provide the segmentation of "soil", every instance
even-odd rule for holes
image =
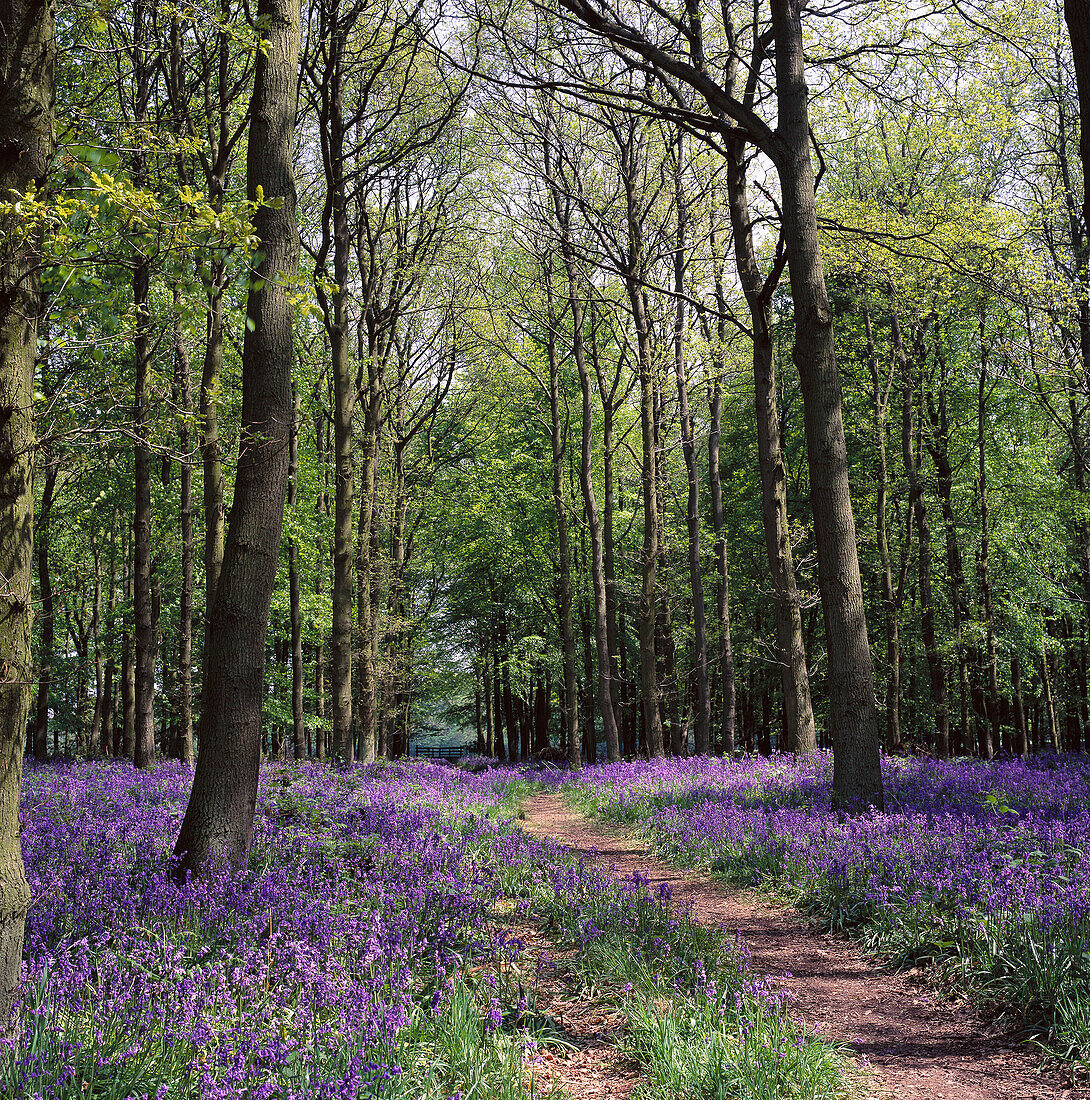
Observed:
[[[618,879],[630,879],[635,870],[650,877],[652,884],[670,882],[675,901],[693,899],[693,919],[738,933],[748,946],[752,970],[770,976],[792,996],[792,1017],[812,1032],[842,1045],[865,1072],[865,1090],[869,1097],[905,1100],[1041,1100],[1090,1098],[1090,1090],[1066,1088],[1056,1075],[1042,1068],[1032,1049],[981,1019],[971,1005],[950,1000],[907,974],[891,974],[866,957],[852,941],[813,930],[798,913],[754,892],[732,888],[711,875],[674,867],[653,858],[639,841],[597,825],[567,806],[557,794],[539,794],[526,802],[523,826],[528,833],[552,838],[596,862],[609,865]],[[626,1078],[611,1095],[626,1095],[632,1083]]]

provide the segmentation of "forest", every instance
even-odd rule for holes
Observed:
[[[1090,154],[1090,5],[1087,1],[683,0],[0,0],[0,1092],[26,1097],[450,1097],[837,1098],[932,1095],[949,1061],[976,1067],[950,1096],[1055,1096],[1090,1073]],[[950,1057],[870,1055],[847,977],[836,989],[848,1022],[826,1034],[808,1011],[815,989],[790,983],[822,954],[813,927],[875,975],[924,972],[959,1004]],[[785,961],[764,945],[750,893],[772,895],[802,955]],[[635,837],[644,863],[607,860],[617,836]],[[987,1021],[1002,1021],[1006,1055],[991,1050]],[[707,914],[727,897],[739,932]]]

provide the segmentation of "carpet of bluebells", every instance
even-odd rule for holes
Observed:
[[[887,812],[851,817],[832,810],[829,797],[831,758],[823,756],[807,762],[790,758],[698,759],[626,763],[590,769],[563,784],[574,804],[608,821],[639,828],[660,854],[683,863],[713,868],[737,883],[774,885],[833,927],[852,928],[885,957],[900,965],[934,964],[996,1009],[1013,1011],[1053,1053],[1085,1069],[1090,1057],[1090,760],[1084,757],[1047,757],[989,762],[888,759],[884,768]]]
[[[584,987],[611,979],[633,999],[633,1017],[649,999],[667,1007],[653,1018],[683,1020],[688,1052],[683,1060],[648,1037],[644,1057],[663,1081],[708,1079],[711,1054],[736,1068],[740,1097],[798,1096],[816,1100],[843,1094],[836,1053],[794,1031],[776,994],[747,976],[744,959],[728,937],[694,928],[682,906],[636,882],[619,887],[606,871],[584,865],[551,843],[530,839],[514,826],[518,798],[529,786],[513,772],[473,775],[440,765],[409,763],[334,771],[321,765],[264,768],[250,866],[180,888],[170,880],[171,853],[193,774],[170,763],[142,774],[121,763],[30,768],[23,798],[23,847],[34,900],[27,924],[22,1035],[16,1046],[0,1053],[0,1094],[44,1100],[96,1097],[100,1100],[264,1100],[493,1097],[504,1100],[547,1095],[533,1076],[550,1036],[532,1004],[543,967],[559,965],[518,940],[517,922],[534,922],[582,971]]]

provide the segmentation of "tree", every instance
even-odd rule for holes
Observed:
[[[216,860],[242,867],[249,853],[258,785],[266,631],[279,554],[292,429],[293,287],[299,256],[292,140],[296,117],[296,74],[299,52],[299,8],[297,0],[260,0],[257,15],[267,28],[255,70],[247,155],[247,189],[250,200],[258,204],[255,223],[259,251],[249,286],[243,360],[243,404],[238,466],[221,573],[208,634],[196,774],[176,848],[178,874],[197,873]]]
[[[834,748],[833,798],[848,808],[883,804],[878,730],[873,693],[873,665],[869,647],[850,490],[840,382],[835,349],[832,308],[825,285],[814,186],[800,0],[770,0],[770,32],[775,47],[774,66],[777,120],[775,132],[753,110],[748,96],[740,100],[711,77],[698,58],[690,61],[653,41],[638,28],[620,22],[590,0],[560,0],[573,18],[612,44],[615,49],[658,74],[664,82],[682,81],[703,97],[714,116],[711,126],[729,141],[741,139],[755,144],[773,163],[780,183],[784,248],[790,277],[795,320],[795,359],[802,387],[811,497],[829,661],[830,726]],[[697,3],[689,3],[683,23],[689,43],[699,38],[700,11]]]
[[[5,578],[0,598],[0,745],[0,1039],[9,1039],[17,1029],[16,998],[20,983],[23,936],[30,895],[21,856],[19,812],[22,766],[33,677],[31,626],[34,431],[33,386],[40,306],[42,203],[55,146],[54,108],[55,25],[52,5],[45,0],[1,0],[0,11],[0,131],[4,136],[0,149],[0,574]]]

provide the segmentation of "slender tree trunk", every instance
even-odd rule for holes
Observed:
[[[777,135],[784,145],[777,169],[781,185],[784,235],[795,313],[795,355],[803,397],[811,497],[829,667],[830,725],[834,757],[833,794],[836,804],[849,808],[883,805],[880,747],[873,689],[873,666],[867,635],[854,517],[851,503],[839,373],[836,359],[832,309],[825,286],[817,219],[801,18],[801,0],[771,0],[778,112]]]
[[[496,757],[501,761],[507,761],[504,733],[504,714],[499,647],[498,643],[492,651],[493,669],[492,683],[493,687],[493,711],[495,742],[494,749]]]
[[[864,303],[863,311],[872,388],[874,396],[873,429],[877,462],[876,479],[876,538],[881,574],[881,589],[885,622],[888,671],[885,699],[886,725],[886,747],[889,752],[898,753],[902,746],[900,715],[900,666],[901,662],[898,611],[888,537],[887,502],[888,492],[887,429],[890,385],[883,386],[879,374],[869,307]]]
[[[716,539],[715,553],[718,579],[716,603],[720,650],[721,713],[720,718],[720,750],[727,755],[732,755],[735,749],[736,731],[736,683],[730,619],[728,554],[724,525],[724,513],[719,452],[721,432],[722,398],[722,374],[720,370],[714,381],[711,393],[708,442],[709,484],[712,500],[713,522]]]
[[[49,728],[49,707],[55,646],[55,612],[49,554],[51,513],[58,475],[58,467],[52,464],[47,470],[38,522],[37,561],[41,609],[34,751],[37,760],[43,764],[49,756],[48,732]]]
[[[150,261],[139,256],[134,272],[133,291],[137,315],[136,350],[136,382],[133,421],[137,440],[134,449],[133,580],[135,647],[135,720],[134,763],[137,768],[149,768],[155,757],[154,726],[154,687],[156,650],[151,588],[151,453],[145,440],[148,428],[148,388],[151,356],[148,308],[150,281]]]
[[[22,768],[33,671],[31,632],[34,492],[33,487],[34,423],[32,414],[40,305],[40,239],[26,230],[11,208],[0,217],[0,238],[6,241],[0,272],[0,573],[5,578],[0,595],[0,662],[5,672],[0,682],[0,1040],[15,1039],[19,1029],[18,1004],[25,919],[31,898],[21,854],[19,810]],[[14,203],[31,190],[44,196],[55,145],[53,121],[55,38],[53,5],[35,0],[0,0],[0,141],[0,201]]]
[[[677,162],[675,178],[676,242],[674,257],[674,285],[676,306],[674,332],[674,362],[682,443],[688,483],[686,516],[688,539],[688,565],[693,614],[693,673],[696,683],[696,704],[694,746],[697,755],[708,755],[711,742],[711,700],[709,686],[706,615],[701,567],[699,490],[700,476],[697,462],[693,419],[690,411],[685,352],[686,316],[685,283],[688,211],[683,182],[684,154],[682,133],[679,129],[677,137]]]
[[[750,312],[759,464],[761,474],[763,519],[766,551],[772,581],[778,654],[784,698],[785,734],[788,750],[803,755],[813,755],[817,746],[800,605],[790,537],[787,503],[787,474],[782,452],[773,342],[771,328],[771,287],[762,277],[758,267],[748,201],[744,149],[736,144],[729,149],[727,172],[729,202],[738,272]],[[725,297],[720,290],[720,312],[726,311]]]
[[[192,650],[193,594],[194,590],[193,557],[192,467],[190,461],[190,421],[192,413],[192,389],[189,357],[182,330],[180,286],[174,282],[174,317],[175,385],[178,395],[178,440],[180,457],[181,587],[179,601],[178,650],[178,710],[177,719],[178,755],[185,764],[193,764]]]
[[[481,676],[483,697],[485,744],[483,751],[486,756],[493,758],[496,754],[496,718],[493,700],[493,691],[491,669],[491,656],[486,645],[482,645],[482,672]]]
[[[1020,756],[1026,755],[1029,749],[1025,707],[1023,697],[1020,656],[1016,650],[1012,655],[1011,662],[1012,704],[1012,716],[1014,731],[1012,748],[1015,755]]]
[[[360,728],[364,759],[373,759],[378,751],[380,698],[379,687],[379,615],[375,577],[378,507],[378,463],[382,436],[384,387],[382,366],[383,352],[372,336],[369,342],[367,357],[368,380],[361,461],[360,515],[359,521],[360,575],[357,581],[357,608],[360,638],[359,670],[360,674]]]
[[[135,652],[135,730],[134,763],[137,768],[149,768],[155,757],[154,722],[154,701],[156,645],[152,605],[151,549],[152,531],[151,475],[152,456],[147,439],[150,419],[151,321],[149,307],[151,260],[141,240],[134,239],[132,288],[135,317],[135,379],[133,412],[134,450],[133,577]],[[147,0],[136,0],[133,10],[132,54],[134,77],[136,149],[133,155],[132,180],[138,189],[148,185],[146,154],[141,146],[147,126],[153,66],[149,53],[151,39],[150,16]]]
[[[101,608],[102,588],[100,552],[96,541],[92,546],[94,585],[92,612],[89,634],[89,646],[94,656],[95,690],[92,718],[88,743],[88,759],[95,759],[101,754],[100,743],[103,703],[103,658],[101,644]]]
[[[978,479],[978,499],[980,511],[981,531],[979,566],[979,578],[982,614],[985,628],[985,682],[987,686],[986,712],[989,735],[981,744],[981,755],[986,759],[991,758],[1000,746],[997,659],[994,632],[993,600],[991,586],[989,554],[990,550],[989,509],[985,444],[986,438],[986,406],[988,371],[988,358],[985,328],[985,312],[982,304],[979,317],[980,367],[977,413]]]
[[[603,459],[603,572],[606,600],[606,628],[610,667],[610,692],[614,715],[617,719],[619,741],[623,742],[620,730],[621,721],[620,716],[621,695],[617,596],[616,589],[614,517],[613,432],[613,409],[611,399],[600,385],[603,403],[602,455]]]
[[[552,271],[547,261],[544,271],[549,304],[550,330],[547,338],[553,487],[553,501],[557,524],[559,557],[558,594],[558,609],[564,681],[564,709],[568,738],[567,751],[569,768],[579,770],[582,766],[582,745],[580,737],[578,695],[578,680],[573,621],[570,544],[567,505],[564,492],[565,454],[565,438],[560,413],[559,368],[556,341],[557,328],[552,293]]]
[[[242,424],[236,483],[209,641],[195,783],[176,846],[179,874],[199,872],[220,859],[235,867],[244,866],[249,850],[258,785],[266,630],[281,538],[292,414],[291,383],[293,312],[288,287],[297,270],[299,251],[292,155],[299,42],[298,0],[258,0],[258,25],[267,26],[265,48],[257,53],[247,163],[247,193],[252,202],[260,188],[266,197],[280,202],[259,208],[254,218],[261,257],[248,296],[247,315],[253,323],[247,327],[243,349]]]
[[[328,325],[331,351],[334,394],[334,445],[335,463],[334,508],[332,663],[331,676],[333,743],[331,757],[342,763],[350,763],[354,755],[353,704],[353,629],[352,616],[355,582],[354,572],[356,552],[353,545],[354,465],[353,417],[356,399],[355,384],[349,355],[347,302],[350,241],[344,178],[343,54],[345,46],[342,29],[337,26],[337,9],[334,5],[330,35],[330,102],[329,109],[330,155],[327,167],[332,223],[334,293]]]
[[[315,649],[315,673],[316,723],[314,750],[316,758],[320,760],[325,758],[327,741],[325,695],[326,652],[323,630],[319,627]],[[320,517],[329,515],[328,468],[327,464],[329,429],[324,410],[319,409],[315,416],[317,459],[321,479],[320,489],[316,503],[316,513]],[[317,538],[316,552],[315,595],[321,597],[324,591],[325,563],[328,546],[328,540],[320,534]]]
[[[505,630],[502,636],[504,655],[502,667],[502,684],[504,723],[507,735],[508,760],[513,763],[520,759],[520,737],[514,709],[514,699],[511,687],[510,664],[510,654]]]
[[[296,761],[305,760],[307,753],[303,706],[303,688],[304,670],[300,600],[300,585],[298,563],[298,544],[293,529],[289,542],[289,590],[291,633],[293,738],[293,756]],[[287,505],[293,524],[297,498],[298,448],[300,401],[298,388],[293,384],[293,413],[290,438]]]
[[[564,256],[568,281],[569,302],[572,314],[574,355],[579,373],[581,393],[581,433],[580,482],[591,542],[591,573],[593,596],[593,624],[598,666],[598,707],[601,717],[608,762],[620,761],[620,742],[613,699],[612,666],[609,638],[607,588],[602,528],[593,482],[593,410],[591,402],[590,376],[587,364],[583,333],[584,315],[572,258],[566,250]]]
[[[904,349],[898,315],[895,311],[891,313],[891,333],[894,356],[902,377],[902,444],[904,463],[910,491],[909,507],[915,516],[918,546],[918,576],[922,635],[928,666],[936,734],[935,752],[944,757],[949,754],[949,712],[945,669],[938,646],[931,581],[931,551],[930,528],[919,463],[913,441],[915,428],[913,396],[917,382],[912,365]]]
[[[124,575],[125,600],[127,608],[125,616],[125,633],[123,641],[122,670],[122,757],[132,761],[135,749],[135,642],[131,609],[133,594],[131,539],[130,544],[126,549]]]
[[[970,646],[965,636],[966,625],[971,617],[966,597],[967,590],[953,504],[953,472],[949,452],[950,437],[946,395],[945,364],[937,353],[939,376],[938,404],[928,393],[929,417],[932,429],[929,448],[935,467],[937,489],[942,510],[946,541],[946,560],[958,670],[958,695],[959,715],[956,738],[951,736],[951,752],[955,754],[966,750],[969,744],[968,718]],[[936,349],[938,353],[938,341],[936,333]]]
[[[116,616],[117,557],[116,532],[116,509],[110,533],[110,561],[107,592],[106,629],[108,640],[104,672],[103,695],[103,704],[101,720],[101,750],[104,755],[117,755],[119,747],[115,736],[116,714],[115,700],[116,682],[116,668],[115,645],[113,638],[113,628]]]
[[[539,754],[547,752],[550,746],[549,734],[550,716],[550,686],[547,674],[539,681],[536,693],[534,724],[534,737],[535,751]],[[594,754],[589,757],[590,762],[594,763]]]

